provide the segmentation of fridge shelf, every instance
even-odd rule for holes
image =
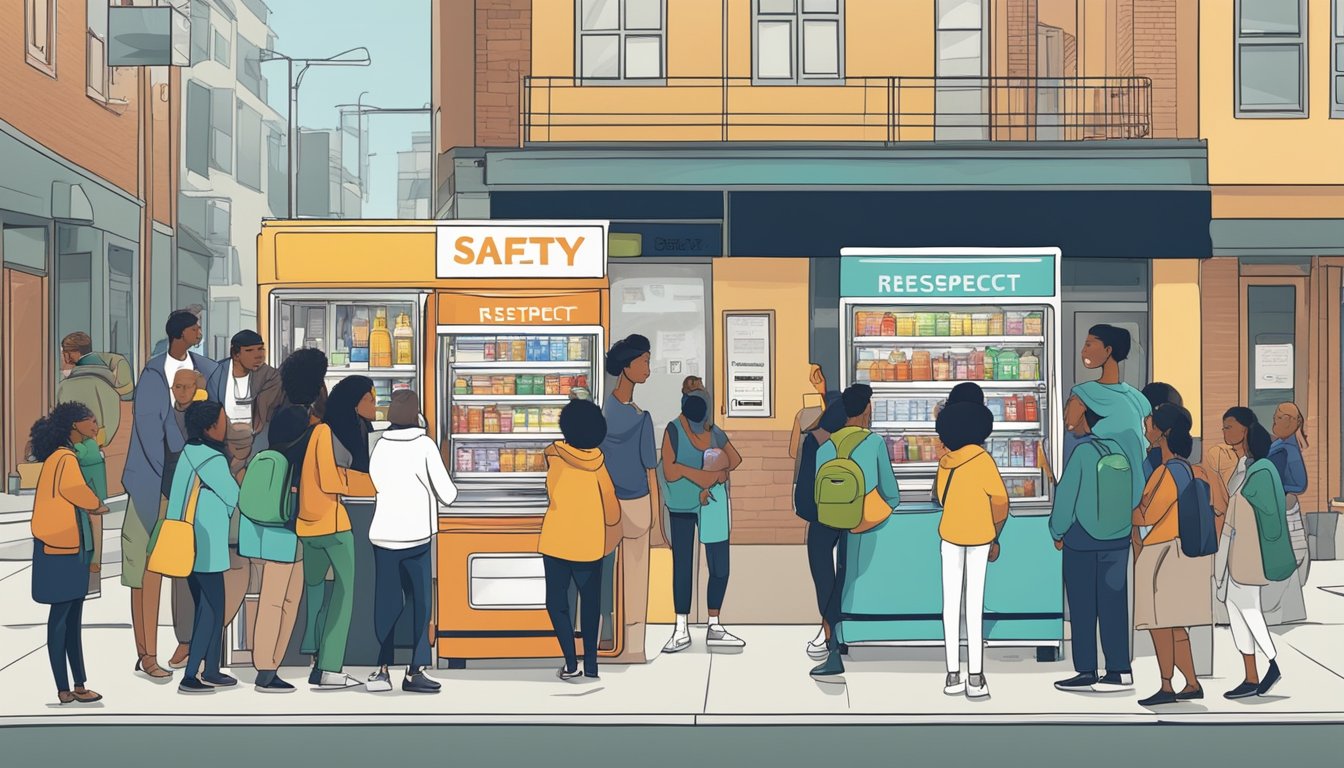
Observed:
[[[901,430],[915,432],[935,433],[936,427],[935,422],[915,421],[885,421],[872,423],[873,430]],[[1039,432],[1044,427],[1038,422],[1006,422],[995,420],[994,425],[994,432]]]
[[[938,462],[891,462],[895,474],[917,474],[931,477],[938,469]],[[1043,471],[1043,467],[999,467],[999,471],[1002,476],[1033,476],[1038,475]]]
[[[500,441],[513,442],[552,442],[564,439],[560,432],[537,432],[535,433],[453,433],[451,439],[458,442]]]
[[[934,396],[945,396],[947,391],[964,380],[949,380],[947,381],[884,382],[863,381],[879,395],[885,392],[908,394],[916,393]],[[1043,380],[1019,381],[993,380],[965,380],[978,385],[986,392],[1003,391],[1044,390],[1046,386]]]
[[[546,472],[456,472],[455,477],[462,480],[486,480],[497,481],[501,479],[509,480],[513,479],[530,480],[545,480]]]
[[[895,337],[879,336],[854,336],[852,342],[856,347],[871,344],[884,345],[931,346],[1028,346],[1045,344],[1044,336],[1032,336],[912,336]]]
[[[384,367],[374,368],[348,366],[328,367],[327,376],[360,375],[371,377],[386,377],[405,378],[407,374],[416,374],[420,368],[414,365],[396,366],[389,368]]]
[[[450,364],[452,369],[462,371],[494,371],[498,372],[515,371],[590,371],[593,365],[591,361],[555,361],[551,362],[541,361],[471,361],[463,362],[459,361]]]
[[[485,403],[489,404],[512,403],[568,403],[571,399],[569,395],[473,395],[453,394],[451,396],[453,401],[465,403]]]

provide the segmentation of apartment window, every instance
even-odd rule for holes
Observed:
[[[207,241],[216,244],[229,244],[231,237],[231,204],[228,198],[206,198],[205,203],[205,231],[202,233]]]
[[[210,166],[226,173],[233,173],[233,139],[234,95],[232,89],[212,88],[211,94],[210,137]]]
[[[212,57],[214,61],[225,67],[229,67],[232,59],[230,42],[227,36],[218,30],[213,30],[213,42]]]
[[[211,105],[211,89],[195,81],[188,81],[186,92],[186,117],[187,125],[185,143],[186,166],[190,171],[205,177],[209,175],[211,135],[210,125]]]
[[[106,104],[110,98],[110,89],[113,79],[112,70],[107,64],[108,12],[107,0],[88,0],[87,7],[86,59],[87,91],[89,97]]]
[[[225,257],[212,259],[209,272],[209,284],[213,286],[231,286],[241,284],[241,276],[239,255],[237,247],[230,247]],[[224,316],[216,313],[215,318]]]
[[[267,200],[272,216],[283,216],[288,214],[288,157],[284,134],[277,128],[267,125]]]
[[[754,80],[758,83],[778,83],[789,84],[813,81],[834,81],[843,77],[844,44],[844,0],[753,0],[753,24]]]
[[[986,0],[936,0],[936,39],[935,140],[978,140],[988,138],[988,84],[985,79],[986,69]]]
[[[25,38],[26,58],[28,63],[55,78],[56,20],[56,0],[25,0]]]
[[[576,4],[577,55],[576,70],[584,80],[656,81],[665,78],[666,46],[666,3],[662,0],[580,0]]]
[[[238,80],[247,90],[264,102],[266,98],[266,91],[265,82],[262,77],[260,48],[244,37],[239,35],[237,39],[237,68],[236,72]]]
[[[1307,23],[1306,0],[1237,0],[1235,39],[1235,96],[1237,117],[1305,117],[1308,111],[1307,96]]]
[[[1334,0],[1332,12],[1333,16],[1332,33],[1332,105],[1331,116],[1337,118],[1344,118],[1344,0]]]
[[[262,189],[263,160],[262,145],[262,121],[260,113],[250,108],[239,99],[237,103],[237,168],[236,177],[240,183],[257,191]]]
[[[209,6],[201,0],[194,0],[190,5],[190,65],[195,65],[209,60],[212,35],[211,16]]]

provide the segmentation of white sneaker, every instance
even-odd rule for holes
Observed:
[[[947,674],[945,682],[944,693],[947,695],[962,695],[966,690],[966,685],[957,672],[952,672]]]
[[[390,681],[390,676],[388,672],[379,671],[369,676],[368,680],[365,684],[366,690],[370,692],[384,692],[391,691],[393,687]]]
[[[691,640],[688,633],[674,633],[662,649],[662,653],[667,654],[671,654],[679,652],[689,648],[691,644]]]
[[[1091,686],[1093,691],[1103,693],[1128,691],[1134,689],[1132,674],[1128,673],[1108,673]]]
[[[708,628],[707,635],[706,644],[711,647],[720,647],[741,648],[745,646],[745,641],[731,634],[721,625],[713,625]]]
[[[983,674],[973,674],[968,676],[968,680],[966,686],[966,693],[968,697],[974,699],[988,697],[989,691],[986,678]]]
[[[814,660],[824,660],[828,654],[825,632],[824,628],[820,628],[816,637],[808,642],[807,647],[807,655]]]
[[[354,678],[342,672],[334,672],[322,671],[318,687],[324,689],[343,689],[361,685],[361,683]]]

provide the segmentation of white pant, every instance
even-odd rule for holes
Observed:
[[[941,547],[944,643],[948,673],[959,672],[960,624],[963,601],[963,579],[965,602],[969,675],[982,674],[983,650],[983,600],[990,545],[964,547],[943,541]]]
[[[1240,585],[1229,577],[1226,596],[1230,628],[1236,648],[1244,655],[1254,655],[1257,644],[1269,660],[1276,659],[1276,650],[1261,607],[1261,587]]]

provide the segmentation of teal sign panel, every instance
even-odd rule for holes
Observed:
[[[891,298],[927,301],[942,298],[972,299],[1019,298],[1051,298],[1057,294],[1056,258],[1051,255],[958,256],[946,255],[857,256],[843,256],[841,266],[841,293],[842,297]]]

